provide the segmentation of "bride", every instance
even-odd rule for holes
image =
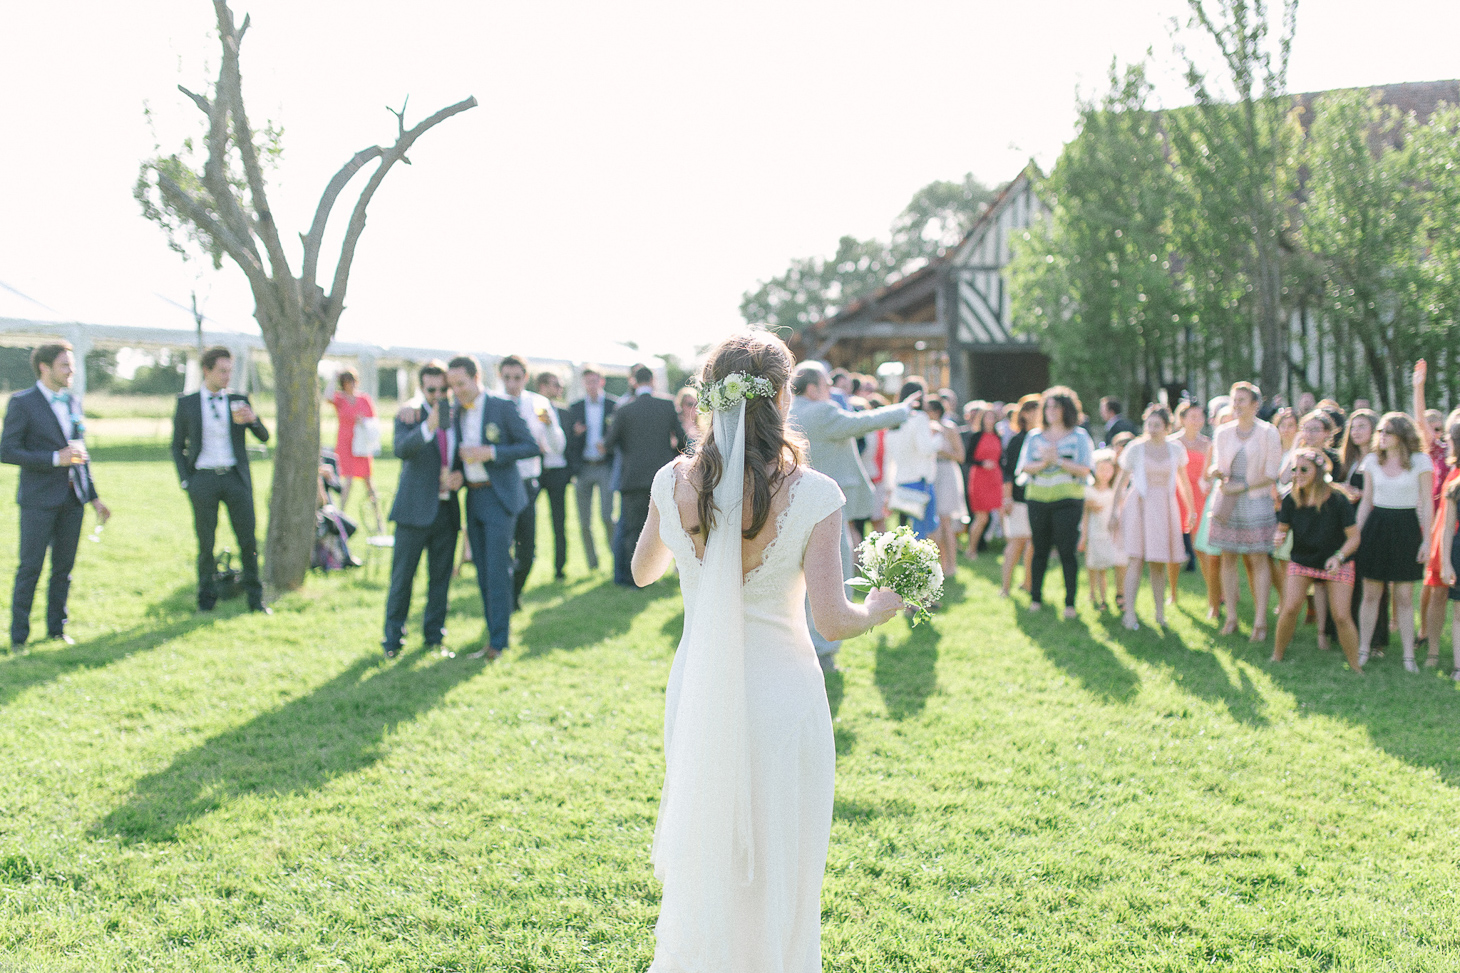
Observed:
[[[650,512],[631,562],[635,582],[648,585],[677,561],[685,610],[685,630],[668,679],[665,724],[666,775],[651,857],[663,890],[652,973],[746,973],[820,971],[820,892],[832,821],[835,745],[824,681],[809,634],[803,600],[808,593],[817,630],[830,640],[846,639],[892,618],[903,604],[891,590],[874,589],[862,605],[847,600],[840,559],[843,495],[834,481],[806,466],[803,441],[786,428],[793,357],[783,342],[767,332],[753,331],[730,336],[712,352],[701,373],[701,409],[711,411],[711,428],[692,458],[682,457],[658,471],[652,487]]]

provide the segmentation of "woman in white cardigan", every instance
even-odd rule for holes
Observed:
[[[1144,411],[1144,435],[1127,445],[1120,458],[1121,473],[1115,487],[1116,515],[1112,517],[1111,530],[1120,536],[1129,561],[1125,575],[1123,625],[1132,631],[1139,627],[1134,609],[1144,564],[1151,562],[1150,578],[1155,602],[1155,620],[1158,628],[1165,626],[1164,609],[1167,564],[1186,561],[1180,509],[1193,510],[1191,490],[1186,471],[1186,450],[1176,439],[1168,438],[1173,417],[1165,405],[1153,404]]]
[[[1256,417],[1261,401],[1261,391],[1252,383],[1238,382],[1231,387],[1232,405],[1237,421],[1218,429],[1214,434],[1208,478],[1218,482],[1221,493],[1212,512],[1207,541],[1221,552],[1222,589],[1227,615],[1221,634],[1230,635],[1237,630],[1239,587],[1238,564],[1242,554],[1264,554],[1253,560],[1251,581],[1256,607],[1250,642],[1263,642],[1266,637],[1271,574],[1268,556],[1272,552],[1276,523],[1274,490],[1282,459],[1281,439],[1275,427]]]

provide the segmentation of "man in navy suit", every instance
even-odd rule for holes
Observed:
[[[256,516],[244,429],[251,431],[260,442],[268,442],[270,432],[253,411],[246,395],[227,391],[234,362],[227,347],[217,346],[205,350],[200,358],[203,380],[199,391],[178,397],[174,419],[172,452],[181,485],[192,504],[198,551],[198,610],[211,611],[216,604],[214,547],[220,502],[226,506],[239,549],[243,581],[250,611],[272,613],[264,604],[257,563]]]
[[[428,554],[428,590],[423,625],[424,640],[428,648],[442,646],[448,606],[448,592],[461,516],[457,492],[463,485],[463,472],[451,469],[456,443],[447,394],[447,367],[439,361],[430,361],[418,373],[425,414],[408,422],[399,415],[395,422],[394,453],[402,461],[398,487],[389,517],[396,523],[390,588],[386,608],[383,647],[387,659],[400,653],[415,575],[423,550]]]
[[[630,569],[633,552],[648,516],[652,483],[656,473],[686,448],[687,438],[672,399],[654,394],[654,372],[646,366],[638,365],[633,370],[632,378],[635,387],[631,397],[616,408],[604,446],[606,451],[618,450],[621,461],[619,480],[620,514],[614,538],[614,580],[620,587],[637,588]]]
[[[92,504],[102,524],[111,513],[100,500],[91,477],[80,403],[68,393],[75,365],[71,344],[63,342],[42,345],[32,352],[31,364],[39,379],[36,385],[10,397],[0,435],[0,461],[21,467],[17,497],[20,508],[20,557],[12,594],[11,649],[21,649],[29,638],[31,606],[48,548],[52,556],[47,609],[47,637],[72,643],[64,631],[67,599],[86,503]]]
[[[477,574],[489,637],[489,643],[469,657],[496,660],[507,646],[513,599],[513,569],[511,551],[517,515],[529,502],[516,462],[541,455],[539,446],[513,400],[486,392],[480,384],[478,363],[470,356],[459,356],[448,362],[447,381],[457,404],[453,424],[457,446],[453,469],[460,469],[464,478],[467,533]]]

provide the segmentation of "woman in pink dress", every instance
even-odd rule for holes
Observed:
[[[971,431],[968,443],[966,460],[969,469],[967,486],[968,508],[973,518],[968,537],[968,557],[976,560],[980,541],[990,521],[991,512],[1003,508],[1002,441],[995,428],[998,418],[997,413],[984,402],[970,414]]]
[[[1188,477],[1186,451],[1177,439],[1168,437],[1173,420],[1170,411],[1163,405],[1153,404],[1144,411],[1144,435],[1133,441],[1121,455],[1121,472],[1115,490],[1117,515],[1111,517],[1111,533],[1118,532],[1129,560],[1126,574],[1123,625],[1132,631],[1139,628],[1134,607],[1144,565],[1148,563],[1155,604],[1155,621],[1158,629],[1165,627],[1164,594],[1167,578],[1165,564],[1185,562],[1181,508],[1193,509]]]
[[[339,474],[342,483],[340,505],[342,511],[346,509],[353,481],[357,478],[364,480],[370,502],[376,503],[376,496],[372,481],[372,459],[368,456],[355,456],[352,451],[354,430],[357,418],[376,416],[369,396],[356,394],[357,374],[352,368],[345,368],[337,376],[338,388],[330,400],[337,413],[338,423],[336,450]]]

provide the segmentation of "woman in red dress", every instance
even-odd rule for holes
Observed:
[[[357,478],[364,480],[370,502],[376,503],[376,496],[372,481],[372,460],[370,456],[355,456],[352,451],[356,419],[375,416],[373,404],[368,396],[356,393],[357,375],[353,369],[345,368],[337,376],[338,388],[330,400],[338,416],[336,451],[341,487],[340,510],[346,510],[353,480]]]
[[[973,518],[968,537],[968,557],[977,559],[979,543],[990,519],[991,512],[1003,508],[1003,478],[1000,460],[1002,456],[1002,440],[996,429],[998,414],[985,403],[978,403],[979,408],[970,416],[971,432],[966,458],[969,470],[967,487],[969,510]]]

